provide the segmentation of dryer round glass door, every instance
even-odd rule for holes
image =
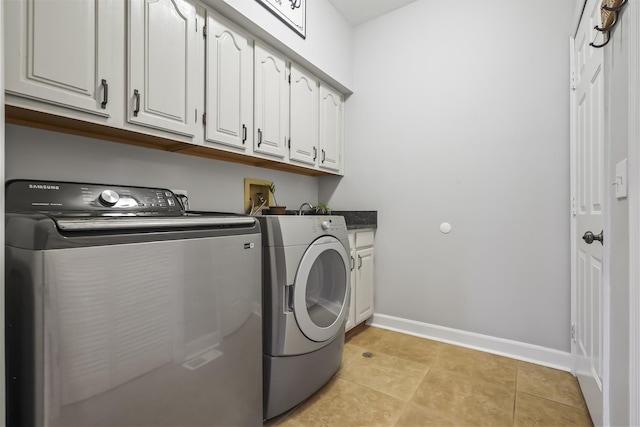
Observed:
[[[330,236],[324,236],[313,242],[303,256],[296,275],[294,287],[294,300],[293,309],[299,328],[306,337],[314,341],[321,342],[331,339],[340,331],[348,310],[350,293],[349,274],[349,260],[346,249],[340,241]]]

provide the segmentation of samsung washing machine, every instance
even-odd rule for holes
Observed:
[[[284,216],[260,216],[263,239],[263,308],[264,418],[268,419],[286,411],[309,397],[326,383],[339,370],[344,343],[344,325],[348,313],[350,294],[350,267],[349,246],[345,219],[340,216]]]

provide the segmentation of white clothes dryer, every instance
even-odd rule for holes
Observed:
[[[310,396],[325,384],[338,370],[341,362],[344,343],[344,327],[349,308],[350,292],[350,253],[345,220],[340,216],[284,216],[260,216],[263,239],[263,308],[264,418],[268,419],[285,412]]]

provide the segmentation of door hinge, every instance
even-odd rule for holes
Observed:
[[[571,214],[574,218],[577,214],[577,209],[576,200],[575,196],[573,196],[571,202]]]
[[[206,125],[206,113],[207,112],[203,113],[202,119],[203,125]]]
[[[571,326],[571,330],[570,332],[571,336],[571,340],[574,342],[578,341],[577,340],[576,335],[576,324],[572,324]]]
[[[289,137],[288,142],[288,147],[290,151],[291,148],[291,140]]]
[[[207,35],[207,27],[205,24],[203,27],[203,36],[206,37]]]
[[[571,90],[574,91],[576,90],[575,77],[575,72],[572,72],[571,75]]]
[[[291,84],[291,74],[289,74],[288,77],[288,83]]]

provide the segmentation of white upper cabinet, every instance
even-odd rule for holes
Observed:
[[[110,68],[111,45],[110,0],[14,0],[4,2],[5,12],[5,43],[6,77],[5,84],[7,93],[21,96],[81,111],[108,117],[112,108],[108,98],[112,72]]]
[[[127,118],[129,122],[193,137],[196,132],[196,119],[197,115],[195,90],[202,83],[196,83],[198,63],[196,45],[196,23],[196,10],[195,5],[185,0],[129,0],[129,39],[127,111]]]
[[[254,141],[254,152],[284,158],[286,154],[288,135],[289,89],[287,63],[286,59],[274,51],[257,42],[254,49],[254,123],[255,128]]]
[[[290,150],[289,157],[292,162],[299,162],[306,165],[315,166],[318,155],[318,123],[319,119],[318,114],[318,95],[319,91],[318,80],[310,74],[294,64],[291,64],[290,105]]]
[[[250,146],[253,139],[253,53],[249,37],[235,26],[212,12],[208,11],[207,24],[206,51],[206,115],[205,138],[209,142],[219,143],[242,150]]]
[[[342,166],[343,134],[343,99],[341,94],[320,82],[319,145],[320,149],[319,168],[326,169],[337,172],[341,172]]]

